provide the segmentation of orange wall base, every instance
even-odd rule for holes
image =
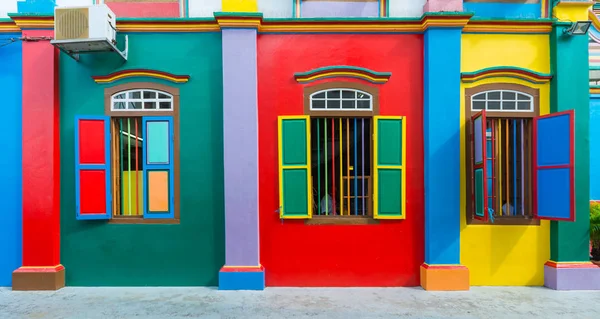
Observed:
[[[467,267],[459,265],[431,265],[423,264],[420,268],[420,281],[421,285],[425,290],[432,291],[451,291],[470,290],[470,282],[469,271]]]

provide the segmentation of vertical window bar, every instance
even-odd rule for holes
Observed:
[[[331,198],[332,212],[331,210],[332,215],[336,215],[336,209],[335,200],[336,196],[335,169],[335,119],[331,117],[331,141],[332,139],[331,148],[331,167],[332,189],[332,194]],[[340,104],[341,106],[341,101]]]
[[[127,118],[127,129],[128,133],[127,140],[128,162],[128,215],[132,215],[132,197],[131,172],[131,127],[130,118]]]
[[[317,204],[317,215],[321,215],[321,208],[320,204],[321,200],[321,180],[320,169],[321,165],[320,148],[320,143],[321,139],[320,132],[320,119],[318,118],[316,119],[317,127],[317,160],[318,158],[317,167],[317,180],[317,200],[316,198]]]
[[[342,153],[343,139],[342,120],[343,119],[339,118],[339,152],[339,191],[340,195],[339,197],[340,203],[339,201],[340,205],[339,215],[344,215],[343,204],[343,155],[342,157],[343,151]]]
[[[136,158],[135,167],[136,172],[135,175],[135,186],[136,184],[135,193],[135,206],[136,208],[135,215],[139,215],[139,195],[138,197],[139,191],[138,187],[139,177],[138,179],[139,163],[138,161],[139,157],[139,153],[138,142],[139,138],[138,134],[138,119],[140,118],[135,118],[134,122],[135,124],[135,160]]]
[[[363,117],[361,120],[361,143],[362,145],[361,150],[362,164],[361,162],[362,178],[362,214],[364,217],[366,210],[366,202],[367,198],[365,190],[365,141],[364,128],[365,122]]]
[[[505,119],[505,153],[505,170],[506,176],[505,174],[506,180],[505,179],[506,189],[506,215],[510,215],[510,188],[509,165],[509,143],[510,139],[509,134],[509,123],[508,119]]]
[[[498,126],[497,130],[498,140],[497,146],[498,170],[497,174],[498,178],[498,186],[497,190],[498,196],[498,212],[501,217],[504,213],[502,209],[503,203],[503,198],[502,194],[503,188],[502,179],[503,173],[502,158],[503,160],[502,151],[502,141],[503,143],[502,134],[502,120],[497,121]]]
[[[350,119],[346,117],[346,141],[347,145],[346,150],[346,158],[347,160],[346,171],[347,201],[348,215],[352,214],[351,210],[350,199],[351,192],[350,191],[350,164],[351,166],[350,157],[350,124]]]
[[[328,152],[328,147],[327,143],[328,141],[327,130],[328,132],[327,125],[327,118],[325,118],[324,121],[324,131],[325,143],[324,150],[325,156],[324,160],[325,164],[325,182],[324,180],[325,186],[325,197],[324,195],[325,201],[325,215],[329,215],[328,192],[328,155],[327,150]]]
[[[513,170],[513,183],[514,181],[513,194],[514,210],[515,216],[518,212],[517,197],[517,166],[518,168],[517,159],[517,121],[513,119],[513,161],[514,165]]]
[[[524,195],[525,186],[524,182],[525,178],[525,173],[524,164],[525,160],[524,151],[524,120],[522,119],[520,120],[521,146],[521,215],[524,215],[525,208],[524,201],[525,193]]]
[[[358,169],[357,164],[357,143],[357,118],[354,118],[354,127],[353,125],[354,141],[353,143],[354,147],[354,162],[353,166],[354,176],[354,209],[355,215],[358,215],[358,186],[357,181],[358,183],[357,173]]]
[[[120,215],[124,215],[124,198],[123,194],[124,188],[124,178],[123,180],[124,172],[124,165],[123,161],[124,161],[123,132],[123,120],[121,117],[119,120],[119,135],[118,133],[119,138],[120,158],[120,175],[119,177],[121,181],[120,194]]]

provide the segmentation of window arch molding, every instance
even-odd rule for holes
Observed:
[[[526,118],[534,117],[539,115],[539,89],[523,85],[510,83],[491,83],[465,89],[465,108],[466,120],[470,119],[471,116],[482,110],[478,109],[472,109],[473,102],[477,102],[477,98],[481,96],[481,94],[491,92],[498,93],[502,97],[497,99],[494,97],[490,99],[488,94],[486,101],[498,102],[502,106],[502,98],[503,93],[514,93],[515,97],[514,102],[518,101],[519,94],[526,96],[531,98],[531,110],[525,110],[511,110],[500,110],[486,109],[486,115],[489,117],[503,117]],[[510,102],[514,101],[510,98]]]
[[[170,86],[149,82],[137,82],[133,83],[128,83],[104,89],[105,115],[116,116],[162,116],[160,115],[169,116],[178,115],[179,111],[179,89]],[[158,101],[162,100],[166,101],[168,99],[158,99],[158,93],[169,95],[172,102],[172,108],[163,110],[159,109],[147,110],[149,109],[127,109],[113,110],[112,105],[113,97],[120,93],[131,92],[133,91],[143,91],[156,92]],[[140,98],[135,100],[140,102],[144,100]]]
[[[379,92],[377,88],[371,86],[352,82],[338,81],[336,82],[330,82],[309,86],[304,89],[304,114],[319,117],[330,117],[334,116],[339,117],[369,117],[379,114]],[[327,92],[334,92],[339,91],[339,98],[332,98],[340,101],[340,109],[330,109],[326,108],[320,109],[316,109],[312,107],[314,99],[316,101],[327,100],[327,97],[316,96]],[[367,101],[370,97],[370,107],[366,109],[354,108],[343,109],[341,106],[342,94],[340,91],[351,92],[358,94],[365,94],[364,98],[357,95],[353,98],[348,97],[346,100],[352,100],[356,102],[356,107],[360,101]]]

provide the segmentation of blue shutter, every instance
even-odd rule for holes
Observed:
[[[534,118],[533,125],[533,211],[534,217],[539,219],[569,221],[575,221],[574,154],[575,150],[574,129],[574,112],[572,110]]]
[[[174,147],[173,124],[173,117],[143,117],[142,121],[143,129],[143,191],[144,197],[143,206],[144,218],[174,218]]]

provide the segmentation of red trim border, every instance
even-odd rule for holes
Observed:
[[[560,269],[568,269],[587,268],[600,268],[600,266],[598,266],[590,262],[559,262],[551,261],[552,260],[548,261],[543,265],[550,267]]]
[[[259,266],[223,266],[220,271],[221,272],[263,272],[265,268],[261,265],[257,265]]]

